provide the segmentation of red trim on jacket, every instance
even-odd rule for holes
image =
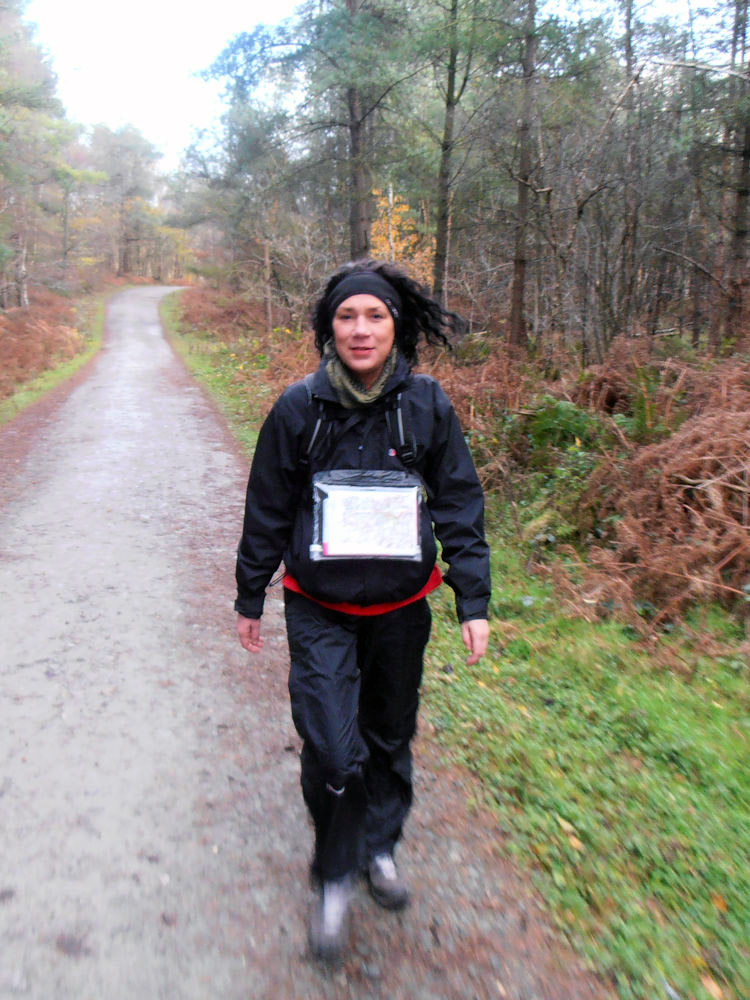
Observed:
[[[443,577],[439,567],[435,565],[428,580],[418,593],[402,601],[368,605],[360,605],[346,602],[338,603],[332,603],[316,599],[304,591],[294,577],[288,571],[283,578],[283,585],[286,589],[298,593],[320,605],[332,610],[352,615],[369,616],[384,614],[408,605],[424,597],[442,584]]]

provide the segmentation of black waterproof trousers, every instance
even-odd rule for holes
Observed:
[[[431,617],[426,598],[379,616],[355,616],[327,609],[297,593],[285,591],[286,617],[291,663],[289,683],[293,721],[303,741],[301,756],[301,781],[303,796],[314,823],[315,837],[312,873],[323,880],[333,880],[362,870],[379,853],[393,851],[412,801],[410,742],[415,733],[424,650],[429,637]]]

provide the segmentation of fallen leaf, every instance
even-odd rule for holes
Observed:
[[[701,976],[701,981],[704,987],[714,1000],[721,1000],[724,996],[723,991],[713,978],[707,975]]]
[[[715,892],[711,894],[711,899],[714,906],[722,913],[727,913],[728,905],[723,896]]]
[[[571,845],[576,851],[583,852],[585,847],[579,838],[571,834],[568,838]]]
[[[556,815],[557,821],[565,833],[575,835],[576,831],[574,826],[566,820],[558,815]]]

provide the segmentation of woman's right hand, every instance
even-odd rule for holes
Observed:
[[[463,622],[461,628],[463,642],[470,655],[466,660],[467,665],[475,664],[487,653],[489,637],[489,622],[485,619],[477,619]]]
[[[251,653],[256,653],[260,652],[264,644],[264,640],[260,633],[260,619],[250,619],[238,614],[236,627],[240,642],[244,649]]]

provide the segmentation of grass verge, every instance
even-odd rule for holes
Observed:
[[[9,421],[48,392],[71,377],[99,351],[102,341],[107,301],[112,293],[105,293],[81,300],[76,308],[76,325],[83,338],[83,349],[72,358],[66,360],[19,386],[15,392],[0,402],[0,427]]]
[[[499,533],[493,533],[493,642],[488,658],[468,669],[456,647],[449,592],[443,591],[434,603],[435,627],[427,658],[424,697],[429,723],[451,757],[467,765],[479,778],[485,804],[494,812],[506,847],[531,874],[554,919],[595,971],[610,979],[622,1000],[741,998],[750,996],[750,880],[746,846],[750,844],[749,777],[750,696],[746,663],[731,656],[708,659],[685,631],[667,639],[686,667],[684,676],[655,666],[649,649],[626,627],[613,622],[591,624],[563,613],[552,589],[522,570],[520,552]],[[729,650],[743,641],[742,627],[714,612],[713,625]]]
[[[238,378],[241,363],[231,345],[215,340],[207,333],[182,330],[180,321],[179,292],[164,297],[161,303],[161,317],[171,344],[188,368],[206,389],[219,410],[223,413],[234,434],[250,455],[254,446],[259,428],[259,415],[258,402],[270,392],[260,376],[249,390],[246,380]]]
[[[495,813],[499,839],[536,884],[555,922],[596,972],[611,981],[622,1000],[746,1000],[750,995],[750,878],[746,859],[750,842],[750,697],[747,662],[741,657],[742,627],[714,608],[702,609],[692,629],[678,627],[662,640],[684,668],[677,672],[658,667],[652,651],[631,629],[615,622],[589,623],[564,612],[552,588],[523,569],[527,555],[497,517],[490,531],[493,559],[493,638],[489,655],[476,667],[466,668],[447,587],[433,596],[434,630],[427,657],[423,691],[424,719],[448,758],[465,764],[477,777],[481,804]],[[231,347],[212,342],[208,334],[175,335],[173,340],[194,373],[205,384],[250,452],[258,422],[255,401],[265,393],[259,368],[248,396],[247,377]],[[712,635],[727,654],[708,657],[695,634]],[[167,322],[176,324],[173,302],[166,302]]]

